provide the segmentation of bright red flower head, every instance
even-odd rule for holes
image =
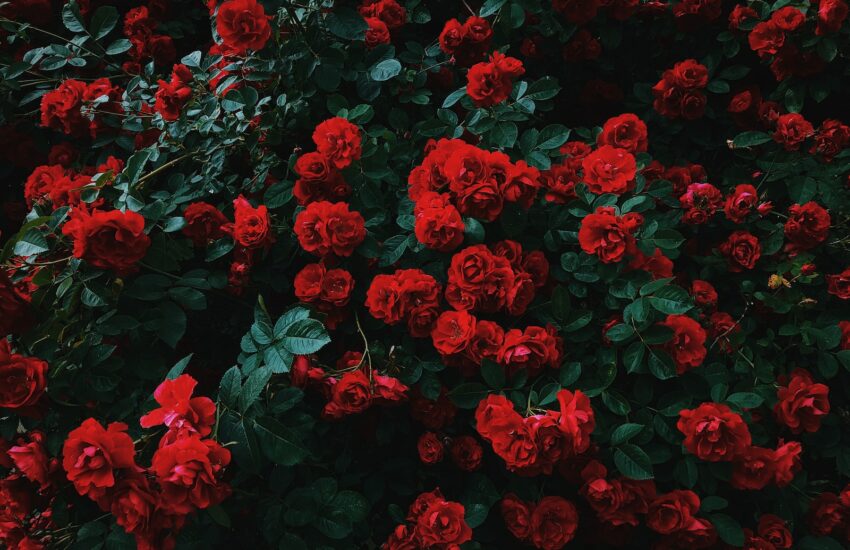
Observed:
[[[110,423],[106,429],[96,419],[90,418],[68,434],[63,447],[63,467],[78,493],[93,499],[98,499],[105,495],[106,491],[116,485],[118,474],[128,471],[133,472],[136,467],[134,459],[135,453],[133,441],[126,432],[127,426],[122,423]]]
[[[699,458],[710,462],[731,461],[745,452],[751,446],[751,437],[748,426],[739,415],[731,411],[727,405],[712,403],[703,403],[695,409],[686,409],[681,411],[677,427],[685,436],[684,445],[687,451],[695,455]]]

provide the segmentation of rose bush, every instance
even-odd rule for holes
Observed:
[[[473,548],[838,549],[850,545],[850,119],[842,89],[850,67],[850,8],[845,0],[802,2],[655,0],[207,0],[13,0],[0,7],[0,548],[331,548],[436,549]]]

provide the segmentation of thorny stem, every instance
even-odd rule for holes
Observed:
[[[372,378],[372,367],[370,351],[368,340],[361,326],[359,319],[359,315],[355,312],[354,316],[356,325],[356,329],[361,336],[363,341],[364,347],[364,351],[360,361],[357,367],[360,368],[365,362],[368,366],[369,370],[370,383]]]

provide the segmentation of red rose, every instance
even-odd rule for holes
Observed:
[[[163,119],[167,121],[174,121],[178,119],[182,109],[185,104],[192,96],[192,91],[188,84],[191,80],[191,73],[186,75],[184,70],[177,68],[186,66],[181,65],[175,67],[170,81],[158,80],[158,89],[155,95],[155,103],[154,108],[156,112],[160,113]],[[182,80],[186,76],[190,76],[190,80]]]
[[[802,454],[802,445],[798,442],[790,442],[782,444],[780,439],[780,444],[774,452],[774,466],[775,482],[778,487],[787,487],[793,480],[795,476],[802,468],[801,456]]]
[[[826,492],[818,495],[810,502],[807,518],[807,523],[812,534],[816,536],[828,536],[846,521],[848,514],[847,510],[842,504],[838,496],[833,493]]]
[[[778,401],[774,407],[774,411],[778,422],[790,428],[795,433],[819,431],[822,419],[830,413],[830,405],[828,397],[829,387],[824,384],[815,383],[808,371],[797,369],[791,373],[791,377],[786,386],[780,386],[777,392]]]
[[[526,540],[531,534],[531,517],[533,506],[521,500],[512,493],[508,493],[500,502],[500,508],[503,520],[509,531],[518,539],[522,541]]]
[[[229,222],[226,217],[214,206],[205,202],[195,202],[187,206],[183,213],[186,224],[182,230],[183,234],[191,239],[196,247],[205,247],[212,241],[221,238],[226,234],[221,228]]]
[[[827,291],[843,300],[850,299],[850,267],[838,274],[826,276],[827,286]]]
[[[612,207],[599,207],[593,214],[589,214],[582,219],[581,225],[578,235],[579,244],[585,253],[596,256],[604,263],[615,263],[621,261],[627,253],[635,249],[635,240],[622,218],[615,215]]]
[[[15,468],[29,480],[39,484],[42,491],[48,488],[51,484],[50,476],[57,463],[49,459],[44,446],[45,438],[44,434],[35,430],[28,434],[27,441],[22,438],[17,445],[11,447],[6,452],[13,463]]]
[[[22,296],[9,279],[4,270],[0,269],[0,340],[5,339],[6,336],[13,333],[18,334],[28,329],[30,322],[30,317],[28,300],[26,296]],[[4,353],[0,350],[0,354]]]
[[[70,142],[62,142],[52,146],[48,154],[48,164],[53,165],[57,164],[68,169],[79,156],[79,152]]]
[[[443,311],[437,319],[431,334],[433,344],[437,351],[444,355],[451,355],[463,351],[469,344],[476,330],[476,318],[465,311]]]
[[[627,113],[608,119],[603,126],[602,131],[597,137],[597,145],[601,146],[606,145],[625,150],[633,154],[646,152],[648,146],[647,129],[646,125],[637,115],[630,113]]]
[[[450,446],[450,455],[455,465],[461,470],[467,472],[472,472],[479,469],[483,455],[483,451],[481,446],[472,436],[464,435],[452,439]]]
[[[463,242],[465,225],[458,211],[450,202],[448,196],[426,191],[416,202],[414,210],[415,222],[414,230],[417,239],[427,247],[442,252],[449,252],[459,246]]]
[[[432,432],[426,432],[420,436],[417,444],[417,448],[420,460],[423,464],[432,465],[442,461],[444,454],[444,446],[436,434]]]
[[[376,404],[388,406],[394,405],[406,400],[408,397],[409,387],[404,384],[394,377],[381,375],[373,373],[373,399]]]
[[[815,136],[815,145],[811,148],[810,152],[822,155],[825,161],[829,162],[844,149],[850,144],[850,126],[843,124],[841,121],[833,119],[826,119],[822,123]]]
[[[167,380],[160,384],[154,392],[154,398],[160,406],[140,418],[140,424],[144,429],[164,424],[170,430],[186,430],[205,436],[209,435],[216,420],[216,405],[210,398],[202,396],[198,397],[192,397],[197,381],[186,373],[172,380]]]
[[[512,165],[507,179],[501,185],[500,189],[505,201],[516,203],[522,208],[526,210],[531,207],[541,186],[540,176],[540,172],[537,168],[530,166],[524,161],[520,160],[514,165]]]
[[[703,403],[695,409],[685,409],[679,412],[680,418],[677,424],[678,430],[685,435],[684,445],[687,451],[695,455],[699,458],[710,462],[731,461],[746,451],[751,446],[751,437],[748,426],[739,415],[731,411],[727,405],[712,403]]]
[[[391,325],[406,320],[413,336],[424,337],[429,335],[437,314],[439,299],[440,287],[434,278],[417,269],[398,270],[394,275],[377,275],[367,291],[366,304],[372,316]]]
[[[691,287],[691,293],[694,298],[696,305],[709,309],[713,309],[717,306],[718,295],[714,287],[709,282],[701,280],[693,280]]]
[[[128,210],[124,212],[116,210],[106,212],[95,210],[90,211],[83,206],[72,209],[68,222],[62,228],[63,235],[71,237],[74,242],[74,256],[85,260],[96,268],[113,270],[119,275],[126,275],[133,272],[137,269],[136,265],[145,255],[151,243],[150,239],[144,232],[145,219],[139,214]]]
[[[562,432],[566,437],[567,455],[577,455],[583,453],[590,447],[590,436],[595,428],[595,415],[588,397],[580,389],[573,392],[563,389],[556,394],[560,409],[559,424]]]
[[[775,480],[775,456],[774,450],[752,446],[734,460],[730,484],[738,490],[762,490]]]
[[[139,548],[145,548],[144,543],[155,534],[158,495],[154,492],[149,480],[143,475],[133,475],[119,481],[109,499],[109,511],[115,518],[116,523],[122,527],[128,533],[132,533],[136,535]]]
[[[793,539],[784,519],[772,514],[762,514],[759,519],[758,526],[758,535],[774,546],[776,550],[790,549],[793,544]]]
[[[582,161],[583,175],[583,181],[591,192],[598,194],[611,193],[619,195],[627,191],[633,184],[637,168],[634,156],[627,150],[613,147],[609,145],[603,145],[595,151],[586,156]]]
[[[463,25],[456,19],[449,19],[445,24],[439,36],[439,44],[442,51],[451,56],[463,43],[465,35],[465,30]]]
[[[553,164],[550,169],[542,172],[540,178],[543,185],[546,190],[544,200],[558,204],[565,204],[577,197],[575,190],[575,186],[581,179],[579,175],[579,171],[581,167],[581,159],[568,159],[563,163],[557,164]]]
[[[306,251],[319,256],[325,256],[332,252],[339,256],[351,256],[355,248],[361,244],[366,237],[365,222],[359,212],[351,212],[347,203],[332,203],[324,201],[312,202],[296,217],[294,230],[301,246]]]
[[[508,296],[511,291],[516,275],[509,262],[506,258],[494,255],[485,245],[474,245],[461,250],[453,255],[447,275],[448,279],[445,295],[450,305],[459,310],[477,310],[487,312],[494,312],[508,305]]]
[[[346,119],[340,117],[336,117],[324,121],[315,128],[312,137],[319,153],[325,156],[334,167],[341,170],[347,167],[354,161],[360,159],[362,153],[360,129]]]
[[[686,89],[693,89],[704,88],[708,82],[708,69],[703,65],[692,59],[688,59],[675,64],[672,70],[672,74],[675,84]]]
[[[536,548],[543,550],[559,550],[574,538],[578,527],[578,515],[575,506],[570,502],[560,497],[554,496],[545,496],[535,507],[531,516],[531,535],[530,539]]]
[[[706,337],[706,332],[698,322],[691,318],[684,315],[669,315],[662,324],[674,331],[671,340],[664,344],[664,348],[671,356],[676,365],[678,375],[692,368],[700,366],[704,360],[707,353],[705,345]]]
[[[719,210],[723,204],[723,196],[720,190],[708,183],[692,183],[688,187],[685,193],[679,199],[680,205],[685,211],[683,215],[682,221],[686,223],[697,225],[709,222],[715,212]]]
[[[131,470],[136,468],[134,457],[135,453],[133,441],[126,432],[127,426],[122,423],[110,423],[106,429],[95,419],[89,418],[68,434],[63,446],[63,467],[78,493],[96,500],[104,495],[108,489],[116,485],[116,471]]]
[[[525,71],[521,61],[498,52],[493,52],[488,62],[479,63],[471,67],[467,75],[467,93],[477,107],[489,107],[500,103],[507,99],[513,87],[513,79],[522,75]]]
[[[433,492],[421,495],[411,507],[409,515],[411,520],[415,522],[415,536],[420,548],[443,547],[447,548],[456,547],[472,539],[472,530],[466,523],[464,519],[465,509],[461,504],[444,500],[438,489]]]
[[[445,388],[441,388],[440,394],[435,401],[426,398],[420,393],[416,391],[412,394],[410,402],[411,410],[411,416],[416,420],[432,430],[437,430],[442,428],[453,420],[457,409],[447,396],[447,392]]]
[[[81,109],[88,86],[85,82],[71,79],[64,81],[54,90],[43,95],[41,101],[41,126],[61,131],[69,135],[82,135],[89,128],[90,122],[81,114]]]
[[[794,31],[801,27],[805,23],[806,17],[798,8],[790,6],[784,6],[771,14],[770,20],[776,24],[781,29],[785,31]]]
[[[337,307],[342,307],[348,304],[354,285],[354,280],[350,273],[343,269],[336,268],[327,271],[323,276],[320,299],[325,303]]]
[[[660,495],[649,504],[646,520],[647,526],[651,529],[662,534],[670,534],[687,529],[695,518],[695,514],[699,511],[700,499],[694,492],[687,490],[675,490],[668,493]]]
[[[220,480],[231,459],[230,451],[212,440],[202,440],[196,436],[186,436],[158,449],[153,456],[150,470],[156,477],[162,491],[159,505],[174,514],[188,514],[197,509],[206,509],[219,503],[229,495],[230,487]]]
[[[295,163],[294,170],[300,177],[296,181],[293,188],[293,195],[300,205],[306,205],[312,202],[321,201],[330,201],[343,199],[350,194],[351,188],[344,180],[341,172],[336,169],[323,154],[316,152],[309,152],[300,156]]]
[[[403,26],[406,21],[407,14],[406,9],[395,0],[366,0],[360,8],[360,14],[367,18],[374,17],[378,18],[386,24],[388,28],[394,30]]]
[[[789,207],[789,216],[784,227],[785,235],[789,242],[786,246],[786,250],[793,253],[810,249],[815,247],[826,240],[831,223],[831,219],[829,213],[817,203],[811,201],[803,205],[795,204]]]
[[[324,278],[327,271],[323,264],[314,263],[306,266],[296,275],[293,282],[294,292],[295,296],[302,302],[310,303],[318,301],[322,292]]]
[[[326,405],[322,413],[327,418],[339,419],[346,415],[359,413],[364,411],[370,407],[372,401],[371,388],[371,383],[368,377],[360,370],[355,370],[344,374],[332,387],[330,401]]]
[[[746,231],[736,231],[729,236],[726,242],[722,243],[719,249],[722,255],[726,257],[729,262],[729,269],[733,272],[738,272],[748,269],[753,269],[761,254],[761,246],[757,237]]]
[[[734,346],[731,340],[733,336],[741,331],[741,328],[737,321],[725,312],[714,312],[709,316],[710,329],[709,331],[714,344],[717,344],[721,350],[728,353],[734,350]]]
[[[34,171],[29,175],[24,185],[24,195],[28,207],[31,208],[34,204],[39,203],[49,198],[50,193],[59,183],[62,179],[67,177],[67,171],[60,165],[45,165],[36,167]]]
[[[389,44],[391,39],[389,29],[384,21],[376,17],[367,17],[365,20],[368,26],[366,32],[364,41],[367,48],[372,49],[382,44]]]
[[[841,332],[841,337],[839,346],[841,350],[845,350],[850,349],[850,321],[846,321],[842,320],[844,321],[839,321],[838,326]]]
[[[800,115],[796,113],[790,113],[779,116],[776,125],[776,129],[773,135],[773,139],[778,143],[782,144],[787,151],[794,151],[798,149],[801,143],[814,134],[814,128],[811,123],[806,120]]]
[[[262,50],[271,36],[271,29],[263,5],[254,0],[228,0],[219,7],[216,19],[216,29],[224,45],[236,55],[243,55],[248,50]]]
[[[783,46],[785,42],[785,33],[774,21],[770,20],[757,23],[747,37],[751,49],[756,52],[762,57],[776,54]]]
[[[513,329],[506,331],[502,345],[497,354],[497,359],[511,374],[521,369],[527,369],[531,377],[546,367],[555,368],[559,366],[562,344],[555,331],[535,326],[528,326],[525,330]]]
[[[233,201],[234,207],[234,223],[228,228],[236,242],[241,246],[247,249],[255,249],[265,247],[274,242],[274,237],[270,230],[271,221],[265,204],[255,208],[241,195]]]
[[[848,15],[849,8],[844,0],[820,0],[818,4],[816,34],[821,35],[838,32]]]
[[[0,385],[0,407],[16,409],[32,406],[36,404],[44,393],[46,389],[48,364],[43,360],[33,357],[26,357],[12,352],[8,341],[3,336],[0,340]]]
[[[758,201],[758,192],[752,185],[746,184],[737,185],[733,193],[727,197],[724,208],[727,218],[736,223],[742,223],[757,205]]]

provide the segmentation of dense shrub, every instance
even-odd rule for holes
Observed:
[[[850,543],[850,133],[847,88],[850,27],[846,0],[723,2],[719,0],[434,0],[148,0],[14,0],[0,4],[0,168],[3,211],[0,300],[0,546],[11,548],[388,548],[657,548],[839,549]]]

